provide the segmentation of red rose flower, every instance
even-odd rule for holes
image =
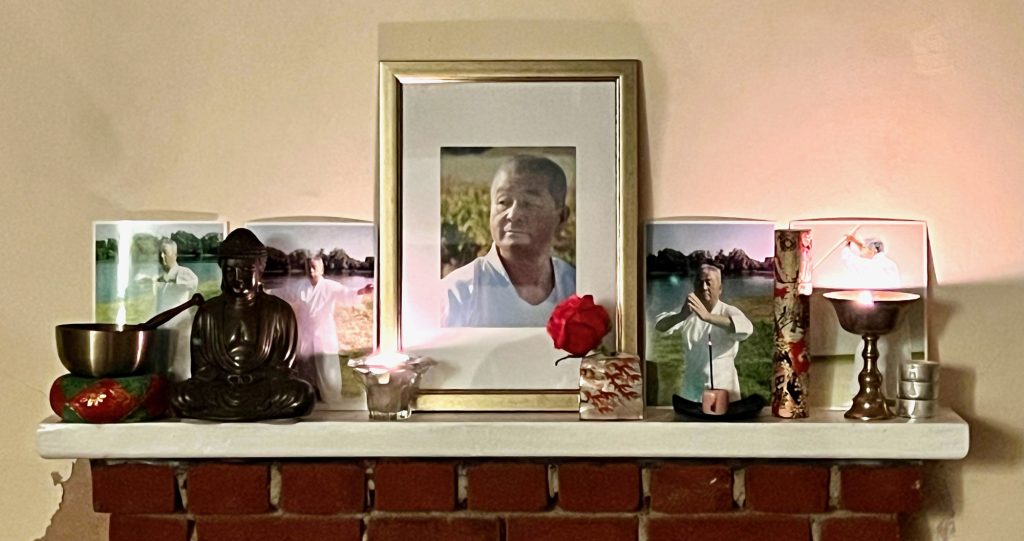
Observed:
[[[586,295],[582,297],[572,295],[556,306],[551,315],[547,327],[548,334],[552,337],[555,347],[568,352],[571,356],[582,357],[598,346],[611,329],[611,324],[609,315],[605,308],[594,303],[593,295]]]

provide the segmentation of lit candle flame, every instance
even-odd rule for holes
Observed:
[[[857,303],[862,305],[871,306],[874,304],[874,299],[871,291],[863,290],[858,293],[857,298]]]
[[[365,365],[369,368],[375,371],[379,370],[390,372],[406,368],[406,365],[410,358],[408,355],[396,352],[375,355],[367,358]]]

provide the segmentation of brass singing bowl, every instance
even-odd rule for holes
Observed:
[[[73,375],[92,378],[129,376],[138,371],[147,358],[150,346],[155,339],[156,328],[188,308],[202,304],[204,298],[196,293],[189,301],[159,314],[142,324],[119,325],[113,324],[77,323],[57,325],[55,331],[58,357],[66,369]]]
[[[58,356],[66,369],[73,375],[85,377],[114,377],[131,375],[137,371],[147,356],[156,331],[136,325],[94,324],[63,324],[56,327],[56,340]]]

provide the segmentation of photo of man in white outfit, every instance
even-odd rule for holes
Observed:
[[[178,247],[176,241],[166,238],[160,241],[159,250],[160,273],[156,276],[154,283],[156,301],[154,315],[187,302],[199,287],[199,277],[190,269],[178,264]],[[177,315],[161,327],[172,334],[167,344],[171,378],[175,381],[183,381],[191,377],[191,365],[189,347],[193,317],[197,309],[193,307]]]
[[[486,254],[455,270],[442,279],[443,296],[442,327],[544,327],[555,305],[576,292],[575,270],[571,264],[551,254],[556,239],[569,218],[570,211],[566,205],[567,189],[566,175],[560,166],[547,157],[523,154],[511,158],[500,166],[493,179],[490,191],[490,231],[493,243]]]
[[[657,315],[655,329],[660,332],[680,335],[684,360],[684,372],[680,394],[686,400],[700,402],[704,391],[710,384],[710,361],[713,356],[715,388],[728,390],[730,403],[742,398],[735,362],[740,343],[748,338],[753,332],[753,324],[741,310],[720,300],[723,288],[721,270],[715,266],[706,264],[701,266],[693,284],[693,289],[683,300],[683,308],[677,312],[667,312]]]
[[[851,275],[852,279],[859,287],[867,289],[895,289],[901,287],[900,272],[897,264],[889,257],[882,240],[874,237],[866,238],[862,241],[853,235],[847,234],[845,238],[845,245],[842,255],[842,259]]]
[[[295,312],[299,335],[299,349],[296,359],[299,375],[310,381],[317,389],[321,400],[329,406],[337,405],[341,401],[342,379],[339,351],[340,347],[336,319],[336,307],[354,305],[362,295],[373,293],[372,283],[358,290],[353,289],[335,281],[324,278],[324,261],[319,255],[306,259],[306,272],[308,280],[294,281],[284,288],[272,292],[290,303]]]

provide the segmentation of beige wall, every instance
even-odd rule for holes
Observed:
[[[1024,216],[1024,4],[1010,1],[818,2],[635,1],[423,2],[53,2],[7,0],[0,5],[0,210],[6,256],[0,265],[6,299],[0,327],[0,364],[7,372],[2,414],[0,509],[4,509],[5,539],[29,539],[42,535],[62,496],[50,474],[67,475],[71,462],[35,458],[33,430],[47,413],[46,392],[60,370],[51,339],[54,323],[90,319],[91,220],[120,218],[223,218],[235,223],[268,216],[323,215],[371,219],[375,171],[376,64],[379,59],[638,58],[643,62],[641,218],[702,215],[774,219],[847,216],[914,218],[929,221],[934,272],[932,348],[945,367],[944,399],[972,422],[971,457],[945,468],[959,539],[1012,539],[1024,528],[1021,411],[1024,279]]]

